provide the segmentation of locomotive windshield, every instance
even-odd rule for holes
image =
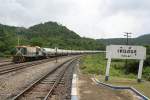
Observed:
[[[17,52],[22,53],[20,54],[26,55],[27,53],[27,49],[26,48],[18,47],[17,48]]]

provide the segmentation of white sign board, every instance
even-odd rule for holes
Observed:
[[[106,58],[108,59],[107,62],[106,74],[105,79],[107,82],[109,75],[110,66],[111,62],[111,59],[138,59],[140,60],[138,74],[138,82],[142,81],[141,80],[142,75],[142,71],[144,59],[146,59],[146,48],[142,46],[138,46],[126,45],[110,45],[106,47]]]
[[[146,48],[142,46],[138,46],[126,45],[110,45],[106,47],[106,58],[121,59],[145,59],[146,57]]]

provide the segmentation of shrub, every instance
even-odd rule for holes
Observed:
[[[127,65],[128,66],[124,65],[125,73],[128,74],[132,73],[136,74],[138,71],[139,62],[137,61],[128,61]]]
[[[146,68],[143,70],[143,76],[146,80],[150,81],[150,66]]]

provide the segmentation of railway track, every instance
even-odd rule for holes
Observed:
[[[2,66],[0,66],[0,75],[8,73],[22,69],[29,67],[33,67],[32,66],[44,63],[55,60],[55,58],[49,58],[51,59],[47,59],[35,61],[23,63],[19,63],[19,64],[12,63]]]
[[[0,65],[0,67],[11,65],[16,63],[10,62],[1,62]]]
[[[0,60],[0,63],[7,62],[11,62],[10,58],[9,60]]]
[[[24,90],[14,97],[13,98],[12,100],[69,100],[71,99],[70,95],[71,87],[71,83],[73,70],[76,63],[75,64],[75,59],[67,61],[53,69],[53,70],[47,73],[43,76],[34,82],[29,86],[24,89]]]

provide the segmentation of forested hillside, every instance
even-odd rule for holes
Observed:
[[[0,56],[4,56],[4,54],[7,55],[11,54],[9,53],[13,51],[13,49],[17,42],[16,39],[17,41],[16,37],[16,33],[15,35],[17,27],[15,27],[3,25],[0,24]]]
[[[1,23],[0,28],[0,56],[9,55],[13,52],[15,46],[18,45],[18,37],[19,39],[19,45],[30,45],[35,46],[48,47],[52,48],[56,47],[64,49],[70,49],[89,50],[97,50],[104,49],[104,45],[103,45],[99,42],[93,39],[87,38],[83,38],[74,32],[70,30],[66,27],[55,22],[48,22],[46,23],[40,24],[32,26],[27,29],[22,27],[18,27],[3,25]]]

